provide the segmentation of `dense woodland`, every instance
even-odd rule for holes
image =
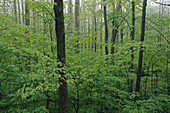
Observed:
[[[170,113],[170,70],[168,70],[170,63],[169,59],[170,55],[170,11],[170,2],[166,0],[79,0],[0,0],[0,113]]]

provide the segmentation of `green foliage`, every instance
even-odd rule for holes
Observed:
[[[169,19],[166,13],[163,13],[159,19],[157,14],[152,14],[148,13],[148,18],[146,25],[146,34],[144,43],[139,43],[140,32],[141,0],[134,0],[138,6],[136,12],[137,17],[136,22],[135,40],[131,41],[130,31],[131,29],[131,4],[127,4],[127,0],[122,0],[121,3],[122,7],[127,8],[127,12],[118,11],[112,7],[112,11],[108,11],[108,19],[109,29],[115,28],[110,21],[114,20],[120,25],[119,29],[123,28],[124,35],[123,42],[120,41],[120,34],[117,35],[116,43],[113,45],[109,42],[107,46],[115,48],[115,54],[104,55],[104,47],[106,46],[104,39],[100,39],[101,35],[100,33],[103,33],[104,23],[99,21],[103,19],[103,9],[97,9],[97,6],[106,4],[110,7],[114,4],[116,4],[116,1],[110,0],[106,0],[105,2],[97,1],[96,2],[88,0],[84,1],[83,9],[81,7],[79,20],[81,23],[81,27],[79,33],[75,32],[74,21],[74,14],[65,14],[66,52],[66,65],[62,68],[58,68],[58,65],[63,65],[59,62],[57,62],[57,51],[55,39],[53,16],[53,3],[42,1],[29,1],[29,10],[35,10],[34,15],[30,13],[30,26],[26,26],[22,24],[17,24],[12,14],[6,14],[8,10],[4,13],[0,13],[0,96],[2,96],[0,103],[0,112],[5,113],[49,113],[47,112],[54,113],[58,112],[59,106],[59,95],[58,90],[60,85],[58,81],[60,76],[59,71],[66,73],[68,88],[69,112],[75,113],[78,108],[80,113],[138,113],[149,113],[151,112],[156,113],[160,111],[164,113],[168,113],[169,107],[168,82],[169,84],[169,63],[168,59],[170,55],[169,46],[164,38],[153,27],[157,29],[163,29],[160,31],[165,37],[169,37],[169,33],[167,29],[169,23]],[[138,93],[135,92],[137,70],[140,44],[142,44],[144,53],[143,60],[143,70],[141,82],[141,91]],[[94,29],[94,19],[95,15],[97,19],[97,33]],[[94,47],[92,47],[96,41],[97,45],[97,52],[94,52]],[[134,53],[134,59],[132,62],[132,46]],[[47,100],[49,100],[49,109],[47,109]],[[78,43],[81,48],[74,48]],[[133,69],[131,69],[131,63],[133,63]],[[127,19],[122,22],[123,18]],[[109,36],[109,41],[111,38],[110,34]],[[102,50],[98,48],[102,46]],[[112,34],[110,29],[109,33]],[[0,12],[4,11],[0,9]],[[97,37],[95,41],[93,39]],[[78,38],[80,40],[76,42]]]

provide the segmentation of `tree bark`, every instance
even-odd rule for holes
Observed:
[[[19,23],[20,25],[21,23],[21,15],[20,4],[20,0],[18,0],[18,11],[19,19],[18,17]]]
[[[106,7],[106,3],[104,6],[104,16],[105,30],[105,45],[106,43],[105,48],[105,53],[107,56],[108,52],[108,44],[107,46],[108,42],[108,31],[107,20],[107,16]],[[102,0],[104,1],[106,0]]]
[[[131,35],[132,39],[130,40],[134,41],[135,35],[135,3],[136,2],[132,1],[132,28]],[[134,55],[134,51],[132,46],[131,50],[132,54],[131,52],[131,68],[129,69],[133,70],[133,65]]]
[[[61,62],[62,64],[63,65],[58,65],[58,68],[62,68],[65,64],[66,63],[65,59],[66,61],[65,50],[65,39],[64,26],[64,22],[63,5],[63,0],[54,0],[54,3],[57,3],[54,5],[55,19],[55,26],[57,45],[57,52],[58,62]],[[59,79],[60,86],[59,87],[59,109],[60,113],[68,113],[68,105],[67,88],[67,84],[65,74],[62,69],[62,71],[59,71],[59,72],[61,76]]]
[[[144,40],[145,32],[145,27],[146,13],[147,0],[143,0],[143,4],[142,15],[142,20],[141,31],[141,35],[140,39],[141,43],[139,52],[138,67],[137,76],[136,83],[136,87],[135,91],[138,92],[140,91],[140,85],[142,72],[142,68],[143,54],[143,45],[142,44]]]
[[[111,50],[111,54],[114,54],[115,50],[114,46],[116,39],[116,38],[118,31],[118,27],[119,27],[116,20],[113,20],[112,23],[113,27],[116,27],[112,29],[112,37],[111,41],[112,45]],[[121,7],[120,3],[122,2],[117,2],[116,6],[117,4],[117,9],[116,7],[117,11],[120,11]]]
[[[22,10],[22,24],[24,24],[24,2],[25,1],[21,0],[21,2],[22,8],[21,6]]]
[[[17,11],[16,4],[16,0],[14,0],[14,4],[13,2],[14,8],[14,16],[16,17],[14,17],[17,23]]]
[[[79,0],[75,0],[75,26],[78,37],[79,37],[79,11],[80,4]],[[79,49],[79,44],[76,44],[76,48]],[[76,42],[78,43],[79,39],[80,38],[78,38]],[[78,49],[77,52],[78,54]]]
[[[72,32],[72,28],[69,28],[72,26],[73,20],[72,16],[73,12],[72,7],[72,0],[69,0],[68,6],[68,10],[69,18],[70,19],[68,23],[69,30],[68,28],[68,30],[69,32],[67,36],[69,37],[71,35],[68,35]]]
[[[25,2],[25,20],[26,24],[25,22],[26,26],[29,26],[30,25],[29,12],[27,0]]]

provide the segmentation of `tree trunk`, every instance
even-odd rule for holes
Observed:
[[[132,6],[132,28],[131,35],[132,39],[130,40],[134,41],[135,35],[135,2],[133,1],[131,2]],[[131,48],[131,56],[130,69],[131,72],[134,72],[133,69],[134,53],[133,46]],[[130,88],[134,86],[130,86],[133,85],[134,84],[131,84],[130,85],[129,87],[130,87],[129,91],[129,92],[133,92],[133,88]],[[132,83],[133,83],[133,80],[130,80],[129,82],[131,82],[132,81]]]
[[[138,67],[137,76],[136,83],[136,87],[135,91],[138,92],[140,91],[140,85],[142,72],[142,68],[143,54],[143,46],[141,43],[140,48],[139,52]],[[147,0],[143,0],[143,4],[142,17],[141,33],[140,41],[141,41],[142,44],[143,43],[145,34],[145,26],[146,12]]]
[[[19,19],[19,24],[21,24],[21,15],[20,4],[20,0],[18,0],[18,13],[19,17],[18,21]]]
[[[21,0],[21,3],[22,7],[21,6],[22,10],[22,22],[24,25],[24,2],[25,1]]]
[[[25,3],[25,18],[26,26],[29,26],[30,25],[29,12],[28,5],[27,1],[29,0],[26,0]]]
[[[104,16],[105,30],[105,45],[106,43],[105,48],[105,53],[107,56],[108,52],[108,31],[107,20],[107,16],[106,7],[106,3],[104,6]],[[106,1],[104,0],[103,0],[104,2]]]
[[[68,28],[68,30],[69,32],[67,36],[69,37],[71,35],[68,35],[72,32],[72,28],[69,28],[72,26],[73,20],[72,16],[73,12],[72,7],[72,0],[69,0],[68,6],[68,10],[69,18],[70,19],[68,23],[69,30]]]
[[[135,35],[135,3],[136,2],[132,1],[132,28],[131,35],[132,39],[130,40],[134,41]],[[134,56],[134,51],[132,46],[131,50],[132,54],[131,52],[131,68],[130,68],[132,72],[133,68],[133,64]]]
[[[116,27],[112,29],[112,37],[111,41],[112,45],[111,50],[111,54],[114,54],[115,50],[114,46],[116,39],[116,38],[118,31],[118,27],[119,27],[116,20],[113,20],[112,23],[113,27]],[[117,4],[117,9],[116,7],[117,11],[120,11],[121,7],[120,3],[122,2],[117,2],[116,6]],[[116,29],[115,30],[115,28],[116,28]]]
[[[17,9],[16,4],[16,0],[14,0],[14,4],[13,2],[14,8],[14,16],[16,17],[14,17],[17,23]]]
[[[75,0],[75,26],[78,37],[79,37],[79,11],[80,4],[79,0]],[[79,48],[79,44],[76,44],[76,48],[80,49]],[[78,38],[76,42],[78,43],[79,39],[80,38]],[[78,50],[77,51],[78,53]]]
[[[54,0],[54,3],[57,3],[54,5],[55,19],[55,26],[57,45],[57,52],[58,62],[61,62],[62,64],[63,65],[58,65],[58,68],[62,68],[65,64],[66,63],[65,58],[66,60],[65,51],[65,39],[64,26],[64,22],[63,5],[63,0]],[[65,74],[63,70],[59,70],[59,72],[61,76],[59,79],[60,86],[59,87],[59,109],[60,113],[68,113],[68,105],[67,88],[67,84]]]
[[[123,29],[122,27],[120,31],[121,37],[121,43],[123,43]]]
[[[103,33],[103,25],[101,25],[101,26],[100,30],[101,28],[100,35],[100,40],[101,42],[99,43],[102,43],[102,38],[103,34],[102,31]],[[102,44],[100,46],[100,54],[102,57]],[[101,24],[103,19],[101,16]],[[101,11],[102,9],[102,4],[101,5]],[[100,1],[102,2],[102,0]]]

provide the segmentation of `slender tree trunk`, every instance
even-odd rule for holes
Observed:
[[[122,27],[120,31],[121,37],[121,43],[123,43],[123,29]]]
[[[167,82],[167,96],[169,100],[170,91],[169,80],[168,70],[169,66],[168,68],[169,60],[169,55],[167,53],[167,59],[166,64],[167,62],[166,66],[167,64],[166,70]]]
[[[29,17],[30,19],[29,15],[28,2],[27,1],[29,0],[26,0],[25,3],[25,18],[26,26],[29,26],[30,24],[30,20]]]
[[[132,1],[132,28],[131,35],[132,39],[130,40],[134,41],[135,35],[135,3],[136,2]],[[131,50],[132,54],[131,52],[131,68],[129,69],[133,70],[133,65],[134,55],[134,51],[132,46]]]
[[[68,5],[68,9],[69,19],[70,19],[68,23],[69,28],[68,32],[69,31],[68,35],[67,35],[69,38],[70,34],[71,32],[72,34],[72,28],[71,27],[73,22],[72,13],[73,15],[72,4],[72,0],[69,0]]]
[[[88,35],[90,36],[91,31],[90,30],[90,19],[88,17]],[[89,47],[88,45],[89,51],[91,49],[90,46],[90,37],[89,40]]]
[[[16,0],[14,0],[14,4],[13,2],[14,8],[14,14],[16,22],[17,22],[17,9],[16,4]]]
[[[20,0],[18,0],[18,11],[19,19],[18,17],[19,23],[20,25],[21,23],[21,15],[20,4]]]
[[[131,36],[132,38],[131,39],[133,42],[135,37],[135,2],[133,1],[131,3],[132,4],[132,31],[131,31]],[[130,62],[130,70],[131,72],[135,72],[133,71],[133,61],[134,61],[134,50],[133,50],[133,46],[131,47],[131,62]],[[130,90],[134,88],[130,88],[133,87],[133,84],[130,84],[129,88],[130,87],[129,92],[133,92],[133,90]],[[131,79],[129,81],[131,83],[131,82],[133,83],[133,79]],[[131,86],[132,85],[132,86]]]
[[[118,31],[118,25],[115,19],[114,21],[113,19],[112,23],[113,27],[116,27],[112,29],[112,37],[111,41],[112,45],[111,50],[111,54],[114,54],[115,50],[114,46],[116,39]],[[116,8],[117,6],[116,10],[117,8],[117,11],[120,11],[121,7],[120,3],[122,2],[117,2],[116,6],[117,4]],[[116,28],[116,29],[115,30],[115,28]]]
[[[101,26],[100,30],[101,28],[100,35],[100,41],[102,42],[103,31],[103,27],[102,22],[103,18],[101,16]],[[102,43],[100,46],[100,52],[101,50],[100,54],[102,57]],[[102,9],[102,4],[101,5],[101,11]],[[102,2],[102,0],[100,1]]]
[[[6,13],[6,0],[3,0],[3,10],[5,16]]]
[[[65,39],[64,26],[64,22],[63,5],[63,0],[54,0],[54,3],[57,3],[54,5],[55,19],[55,26],[57,45],[57,52],[58,62],[61,62],[62,64],[63,65],[58,65],[58,68],[63,68],[63,66],[64,66],[66,62],[65,59],[66,61],[65,48]],[[59,87],[59,109],[60,113],[68,113],[68,105],[67,88],[67,84],[65,75],[64,70],[59,70],[59,72],[61,76],[59,79],[60,86]]]
[[[97,52],[97,35],[96,37],[97,33],[97,24],[96,15],[94,19],[95,29],[95,52]]]
[[[78,37],[79,37],[79,11],[80,4],[79,0],[75,0],[75,26]],[[79,48],[79,44],[76,44],[76,48],[80,49]],[[76,42],[78,43],[79,39],[80,38],[78,38]],[[78,52],[78,51],[77,50],[77,52]]]
[[[21,0],[21,4],[22,8],[21,6],[22,14],[22,24],[24,24],[24,2],[25,1]]]
[[[108,52],[108,31],[107,20],[107,16],[106,7],[106,3],[104,6],[104,16],[105,30],[105,45],[106,43],[105,48],[105,53],[107,56]],[[104,2],[106,1],[104,0],[103,0]]]
[[[137,74],[136,84],[136,88],[135,91],[138,92],[140,91],[140,85],[142,72],[142,68],[143,54],[143,46],[141,43],[139,52],[138,69]],[[143,0],[143,4],[142,17],[141,33],[140,41],[141,41],[142,44],[143,43],[145,34],[145,26],[146,12],[147,0]]]

